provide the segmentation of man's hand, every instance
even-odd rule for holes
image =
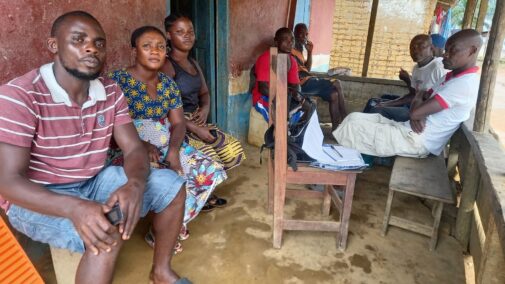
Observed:
[[[180,162],[179,151],[169,151],[169,152],[165,160],[170,164],[169,168],[174,171],[180,175],[182,175],[183,172],[182,167]]]
[[[143,202],[143,196],[145,189],[146,181],[133,180],[129,179],[127,183],[119,188],[110,196],[106,203],[108,207],[112,208],[118,202],[123,215],[123,221],[119,225],[119,231],[122,235],[122,239],[125,240],[129,239],[140,217],[140,213]]]
[[[143,144],[148,153],[148,155],[150,162],[158,162],[160,158],[160,152],[157,148],[157,147],[150,143],[145,141],[143,141]]]
[[[307,51],[307,53],[312,53],[313,49],[313,43],[311,41],[307,40],[307,43],[306,41],[305,47]]]
[[[196,123],[199,124],[204,124],[206,123],[208,118],[209,110],[208,108],[199,108],[196,112],[193,117]]]
[[[407,71],[402,68],[401,68],[399,72],[399,79],[405,82],[409,82],[410,84],[410,75]]]
[[[425,127],[425,119],[421,120],[412,120],[411,118],[410,123],[410,125],[412,129],[414,132],[419,134],[423,132]]]
[[[73,209],[70,218],[80,236],[85,244],[86,248],[90,250],[93,254],[97,255],[101,252],[107,252],[111,251],[111,246],[115,246],[118,242],[113,238],[113,234],[117,232],[117,228],[115,227],[106,219],[105,214],[111,210],[111,206],[100,204],[96,202],[85,200],[80,200],[77,207],[76,205]]]
[[[198,127],[197,131],[195,134],[206,143],[210,143],[214,142],[216,138],[210,133],[210,128],[206,127]]]

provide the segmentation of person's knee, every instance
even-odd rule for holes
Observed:
[[[339,101],[339,93],[337,91],[333,91],[333,93],[332,91],[329,97],[329,101],[333,103],[335,103]]]
[[[183,205],[185,204],[186,196],[186,186],[184,185],[182,185],[179,191],[173,201],[174,205]]]
[[[339,92],[342,90],[342,86],[340,80],[335,80],[334,82],[333,80],[333,85],[336,90],[337,88],[338,93]]]

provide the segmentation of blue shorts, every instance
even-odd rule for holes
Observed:
[[[314,96],[321,97],[325,101],[329,102],[331,99],[331,94],[336,91],[336,90],[333,84],[330,80],[321,78],[311,77],[305,81],[303,85],[301,85],[301,90],[304,96]]]
[[[49,244],[54,247],[67,249],[74,252],[84,253],[85,249],[84,244],[70,219],[45,215],[11,204],[7,214],[10,222],[15,229],[34,240]],[[85,181],[73,183],[53,185],[45,185],[46,188],[56,193],[69,195],[88,200],[92,200],[101,203],[105,203],[111,194],[127,182],[127,178],[122,167],[112,166],[108,166],[91,179]],[[146,190],[144,194],[141,216],[143,217],[150,211],[158,213],[164,210],[172,201],[178,193],[185,181],[173,171],[169,170],[152,169],[148,178]]]

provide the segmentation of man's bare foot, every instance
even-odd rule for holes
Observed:
[[[174,283],[180,278],[172,269],[166,268],[157,268],[153,267],[151,270],[149,278],[150,282],[150,283],[157,284],[170,284]]]

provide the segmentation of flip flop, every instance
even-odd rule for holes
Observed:
[[[213,194],[209,199],[207,202],[209,204],[215,207],[222,208],[220,207],[225,207],[227,204],[227,200],[223,198],[221,198]]]
[[[210,203],[207,202],[203,207],[202,206],[201,212],[209,212],[215,209],[215,206],[210,204]]]
[[[180,278],[173,283],[177,284],[193,284],[190,280],[184,277],[185,278]],[[152,279],[150,278],[149,280],[149,284],[153,284],[154,283]]]
[[[190,235],[189,231],[185,225],[184,224],[181,228],[178,238],[181,241],[187,240],[188,239]]]
[[[148,232],[146,234],[144,239],[149,246],[154,249],[155,241],[154,235],[152,232],[151,227]],[[173,255],[176,255],[182,252],[183,250],[182,244],[178,241],[177,242],[173,249]],[[188,236],[189,238],[189,235]]]

